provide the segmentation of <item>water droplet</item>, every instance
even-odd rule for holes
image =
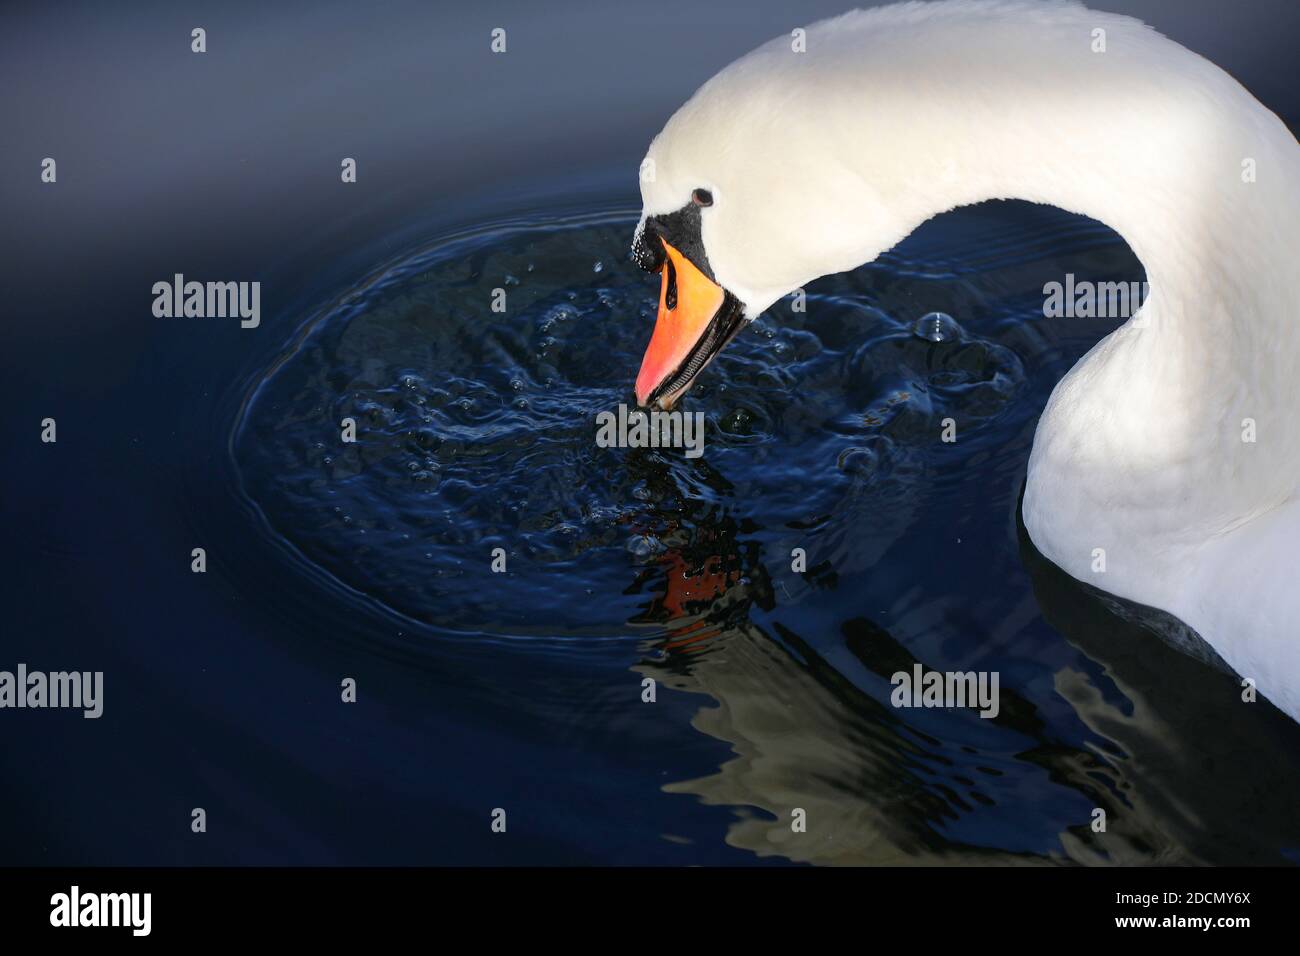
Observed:
[[[960,325],[949,315],[942,312],[930,312],[917,319],[913,331],[918,338],[937,343],[957,340],[961,333]]]
[[[593,273],[599,273],[603,271],[604,267],[603,262],[598,260],[594,263],[593,268]]]

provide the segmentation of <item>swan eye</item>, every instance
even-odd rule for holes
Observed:
[[[711,192],[705,189],[697,188],[692,192],[692,200],[695,205],[703,207],[711,206],[713,203],[713,197]]]

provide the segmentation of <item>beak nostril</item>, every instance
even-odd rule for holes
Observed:
[[[665,302],[665,307],[670,311],[675,310],[677,305],[677,283],[676,270],[670,258],[666,263],[667,275],[666,279]]]
[[[652,228],[648,225],[633,240],[632,256],[637,265],[643,270],[652,274],[660,271],[666,258],[662,242]]]

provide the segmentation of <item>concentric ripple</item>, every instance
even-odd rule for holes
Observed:
[[[426,247],[353,290],[316,319],[258,385],[247,405],[233,446],[245,489],[276,533],[336,580],[409,618],[442,628],[507,635],[619,636],[646,620],[647,592],[663,592],[663,576],[690,570],[694,546],[709,552],[721,522],[760,546],[820,536],[830,552],[871,534],[864,515],[899,524],[920,503],[934,460],[952,451],[940,438],[947,418],[967,437],[980,433],[1014,402],[1026,375],[1011,349],[975,334],[953,301],[917,302],[928,282],[890,275],[887,264],[818,281],[801,304],[790,298],[751,325],[704,374],[683,404],[706,417],[705,454],[692,460],[678,450],[600,448],[596,441],[596,414],[633,402],[632,384],[653,323],[659,285],[627,259],[634,213],[607,213],[576,218],[516,222]],[[955,313],[941,337],[916,334],[917,318],[938,307]],[[343,440],[347,419],[355,421],[355,441]],[[504,551],[504,572],[492,569]]]

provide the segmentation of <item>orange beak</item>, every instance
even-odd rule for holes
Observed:
[[[646,406],[653,398],[665,411],[688,389],[694,377],[732,335],[719,339],[716,319],[720,316],[729,297],[725,290],[707,277],[672,245],[664,241],[666,258],[661,269],[662,279],[657,320],[636,381],[636,397],[639,405]]]

